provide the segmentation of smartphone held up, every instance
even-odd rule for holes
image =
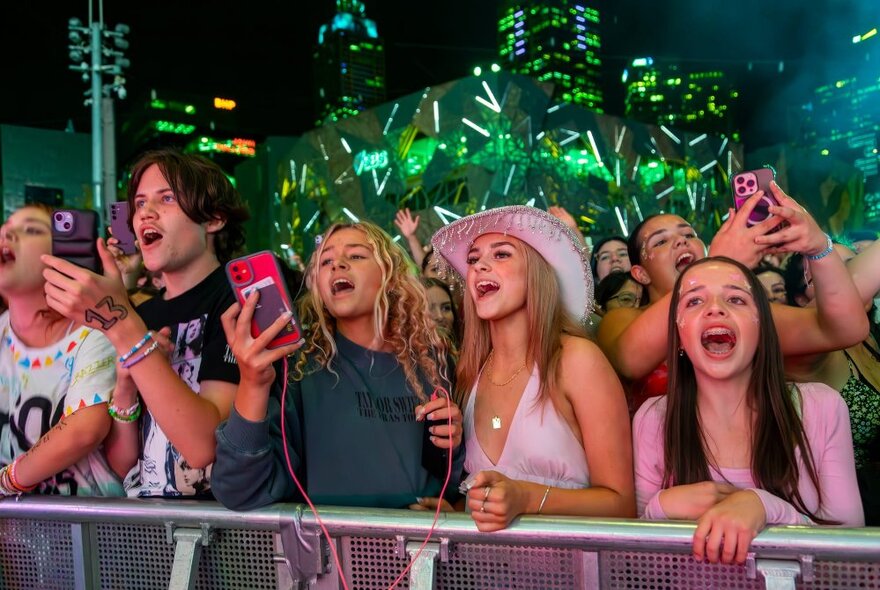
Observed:
[[[129,203],[126,201],[115,202],[110,204],[110,227],[112,235],[117,241],[116,245],[124,254],[129,255],[134,254],[137,250],[136,241],[136,237],[129,223]]]
[[[284,313],[292,310],[292,302],[277,259],[270,251],[263,251],[232,260],[226,264],[227,277],[239,303],[243,306],[249,295],[255,291],[260,291],[251,326],[251,335],[256,338],[273,324]],[[299,342],[303,338],[296,317],[291,316],[290,320],[276,337],[266,347],[272,349]]]
[[[771,168],[762,168],[754,170],[742,172],[732,177],[731,184],[736,209],[739,210],[748,198],[760,191],[764,191],[760,201],[751,212],[747,220],[747,225],[752,226],[762,222],[773,215],[769,210],[769,206],[775,206],[779,204],[774,197],[770,187],[776,176]]]
[[[97,250],[98,224],[97,214],[93,211],[70,209],[53,210],[51,223],[52,243],[52,255],[67,260],[72,263],[100,274],[102,270],[101,260]]]

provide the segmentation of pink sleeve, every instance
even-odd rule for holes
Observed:
[[[636,414],[633,423],[633,445],[636,497],[638,515],[644,519],[661,520],[668,518],[660,505],[659,496],[662,488],[664,446],[663,429],[665,414],[666,396],[644,402]]]
[[[821,508],[816,513],[820,518],[840,523],[844,527],[864,527],[864,515],[855,471],[854,454],[848,408],[838,392],[824,384],[798,384],[803,396],[803,420],[805,433],[811,448],[822,496]],[[764,505],[768,524],[814,524],[811,519],[797,511],[793,505],[764,490],[755,490]],[[801,463],[800,485],[799,489],[804,500],[809,505],[816,497],[816,492]]]
[[[799,513],[793,505],[765,490],[756,488],[747,488],[757,494],[764,507],[767,525],[807,525],[816,524],[805,515]]]

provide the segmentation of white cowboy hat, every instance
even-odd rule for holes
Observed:
[[[573,231],[558,219],[545,211],[529,206],[506,206],[485,211],[461,218],[439,229],[430,240],[434,248],[462,278],[467,276],[467,257],[470,247],[477,237],[489,233],[498,233],[515,237],[526,243],[537,251],[554,269],[564,307],[574,319],[582,323],[586,322],[593,308],[593,281],[587,253]]]

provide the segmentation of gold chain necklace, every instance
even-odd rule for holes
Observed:
[[[488,370],[485,371],[485,375],[491,384],[497,387],[503,387],[511,383],[527,366],[527,361],[524,361],[523,365],[516,370],[507,380],[502,383],[495,382],[492,378]],[[492,428],[496,430],[501,429],[502,425],[502,420],[500,416],[496,414],[494,414],[491,419]],[[492,363],[494,352],[494,348],[490,353],[486,363],[486,369],[490,368]]]

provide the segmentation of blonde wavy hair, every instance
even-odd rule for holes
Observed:
[[[536,250],[521,240],[515,240],[516,248],[525,256],[527,279],[526,309],[528,324],[528,340],[527,359],[537,364],[539,373],[539,403],[545,401],[558,386],[558,369],[562,351],[562,334],[587,338],[585,331],[565,310],[554,270]],[[492,350],[489,322],[480,318],[470,293],[466,292],[464,299],[464,331],[457,370],[457,385],[456,400],[462,408]]]
[[[337,324],[324,305],[319,292],[317,281],[319,266],[324,247],[331,235],[340,229],[356,229],[363,232],[381,272],[381,284],[374,303],[375,338],[390,345],[403,371],[408,385],[422,401],[426,401],[430,392],[425,392],[419,379],[420,373],[433,383],[449,388],[447,360],[448,347],[444,339],[440,337],[429,314],[426,293],[413,270],[404,251],[379,227],[369,222],[362,221],[350,224],[334,224],[323,234],[319,246],[310,258],[306,271],[307,292],[299,302],[299,312],[302,325],[307,327],[306,343],[300,350],[293,372],[293,379],[300,380],[312,370],[326,369],[338,377],[331,365],[338,351],[334,338]],[[310,363],[317,363],[318,369],[309,369]]]

